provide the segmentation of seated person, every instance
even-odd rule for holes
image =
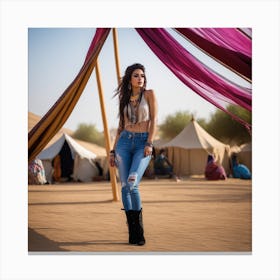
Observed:
[[[251,173],[247,166],[243,165],[245,164],[240,164],[238,161],[237,156],[235,153],[232,157],[232,168],[233,178],[247,179],[251,179]]]
[[[61,168],[61,158],[59,154],[55,156],[52,162],[53,168],[53,173],[52,178],[54,182],[60,182],[62,173]]]
[[[46,181],[45,170],[42,161],[39,159],[37,158],[33,160],[28,164],[28,184],[35,184],[39,185],[48,184],[47,179]]]
[[[96,160],[97,161],[94,161],[96,168],[97,166],[98,171],[98,175],[97,175],[93,177],[93,181],[102,181],[103,179],[103,169],[100,163]]]
[[[208,180],[225,180],[227,177],[224,168],[216,163],[214,159],[213,155],[208,155],[207,162],[205,169],[205,178]]]
[[[155,175],[169,175],[169,178],[175,178],[176,181],[179,181],[178,177],[173,173],[173,167],[171,163],[169,161],[165,154],[165,150],[163,149],[161,149],[159,155],[155,158],[154,163],[154,171]]]

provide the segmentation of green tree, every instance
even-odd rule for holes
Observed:
[[[234,145],[234,144],[239,145],[251,141],[251,136],[247,129],[244,125],[241,124],[235,120],[228,114],[218,109],[211,117],[209,121],[206,126],[206,130],[213,136],[219,140],[227,144]],[[227,110],[241,118],[251,124],[252,119],[251,118],[251,112],[248,111],[238,106],[231,105],[227,107]]]
[[[95,125],[91,124],[89,124],[81,123],[80,125],[79,123],[77,130],[76,129],[73,135],[74,138],[89,142],[102,146],[105,146],[105,143],[104,134],[100,132],[96,129]]]
[[[198,122],[200,126],[205,129],[207,128],[207,121],[206,120],[202,118],[198,118],[197,120],[196,118],[197,124]]]
[[[191,120],[193,118],[193,114],[192,114],[187,111],[178,111],[173,114],[166,117],[164,121],[159,127],[160,136],[161,138],[169,140],[173,138],[179,134],[186,126]],[[205,127],[206,123],[204,119],[200,119],[199,118],[198,123]]]

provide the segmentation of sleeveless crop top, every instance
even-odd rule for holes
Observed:
[[[136,113],[137,115],[136,123],[144,122],[150,120],[150,115],[149,106],[144,94],[142,96]],[[130,121],[133,113],[132,110],[133,110],[130,105],[129,103],[125,108],[124,111],[125,121],[125,126],[133,124],[136,124]]]

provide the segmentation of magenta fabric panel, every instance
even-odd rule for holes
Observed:
[[[159,28],[135,28],[139,34],[151,49],[168,68],[186,85],[206,100],[229,114],[234,118],[248,127],[251,127],[245,121],[227,111],[224,102],[240,106],[250,111],[251,111],[251,101],[252,97],[250,89],[243,88],[229,82],[207,68],[182,47],[170,34],[163,29]]]
[[[209,55],[223,65],[239,75],[243,78],[248,79],[246,80],[251,81],[251,72],[252,70],[251,63],[252,65],[251,58],[239,52],[234,51],[225,47],[217,45],[211,41],[209,41],[203,37],[199,35],[191,28],[175,28],[175,30],[194,44],[200,49],[207,53]]]
[[[101,44],[102,40],[101,39],[106,33],[108,34],[111,29],[112,28],[97,28],[95,34],[93,38],[90,46],[87,53],[85,60],[84,65],[88,62],[92,54],[92,53],[99,44]]]
[[[251,38],[236,28],[191,28],[193,31],[202,37],[215,44],[220,46],[234,51],[239,52],[251,58],[252,58],[252,42]]]
[[[238,28],[238,30],[239,30],[245,34],[245,35],[251,39],[252,37],[252,28]]]

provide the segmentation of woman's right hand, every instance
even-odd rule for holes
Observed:
[[[111,150],[110,153],[109,163],[111,167],[115,167],[116,166],[116,162],[115,161],[116,157],[115,150]]]
[[[115,167],[115,155],[110,155],[109,162],[111,167]]]

